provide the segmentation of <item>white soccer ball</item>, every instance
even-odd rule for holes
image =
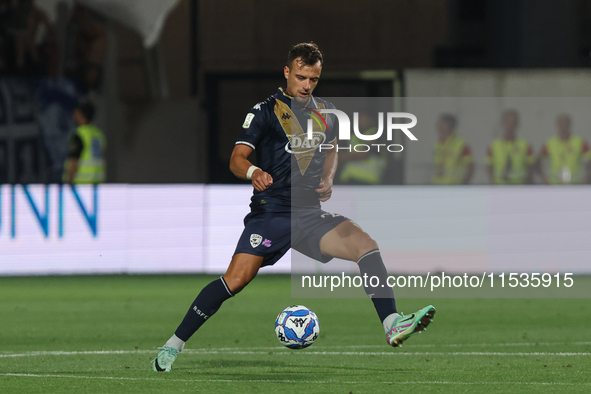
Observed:
[[[315,313],[306,307],[301,305],[294,305],[284,309],[278,316],[275,322],[275,332],[278,339],[284,346],[293,349],[301,349],[310,346],[317,338],[319,334],[319,321]]]

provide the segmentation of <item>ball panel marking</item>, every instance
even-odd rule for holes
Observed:
[[[295,305],[284,309],[278,316],[275,323],[275,330],[278,340],[285,346],[292,349],[301,349],[309,346],[317,339],[319,332],[319,322],[317,317],[314,312],[304,306],[299,305]]]

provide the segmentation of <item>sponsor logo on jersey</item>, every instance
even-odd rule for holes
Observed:
[[[316,151],[319,146],[325,142],[326,136],[324,132],[315,131],[311,139],[307,138],[307,134],[296,135],[298,136],[292,136],[290,141],[285,145],[285,149],[287,153],[294,154],[298,154]]]
[[[322,116],[318,111],[307,108],[303,109],[304,114],[308,119],[308,125],[311,132],[311,138],[308,138],[297,117],[293,113],[288,105],[280,100],[276,100],[274,110],[275,114],[289,141],[285,146],[285,151],[295,156],[299,168],[302,175],[305,173],[316,152],[325,141],[327,129],[326,122]],[[319,103],[318,105],[323,108],[323,104]],[[290,115],[289,118],[284,116],[286,114]]]
[[[250,239],[250,243],[253,249],[254,248],[258,247],[262,242],[263,240],[263,238],[261,235],[257,234],[251,234]]]
[[[244,129],[249,128],[252,121],[255,117],[255,115],[251,113],[248,113],[246,116],[245,120],[242,126]]]
[[[262,245],[268,248],[271,247],[272,243],[272,241],[268,239],[265,239],[262,243]]]
[[[282,117],[280,117],[284,120],[291,119],[292,116],[288,113],[283,113]]]

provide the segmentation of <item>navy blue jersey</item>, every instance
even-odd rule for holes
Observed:
[[[247,115],[243,125],[243,129],[235,144],[244,144],[255,150],[258,166],[273,177],[273,184],[263,192],[254,191],[251,206],[252,210],[259,209],[266,211],[285,211],[293,207],[320,207],[318,195],[315,191],[319,186],[324,168],[326,151],[318,149],[321,144],[335,143],[336,135],[336,126],[335,117],[325,115],[321,118],[318,110],[324,108],[334,108],[333,104],[313,96],[305,109],[291,104],[291,97],[280,88],[277,93],[264,101],[255,105]],[[308,139],[306,134],[308,119],[312,119],[313,131],[313,139]]]

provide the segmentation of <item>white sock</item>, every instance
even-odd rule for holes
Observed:
[[[392,313],[385,318],[383,322],[383,326],[386,333],[391,329],[394,322],[400,315],[397,313]]]
[[[182,351],[185,345],[185,341],[182,340],[175,335],[174,335],[166,342],[165,346],[171,347],[174,348],[180,352]]]

